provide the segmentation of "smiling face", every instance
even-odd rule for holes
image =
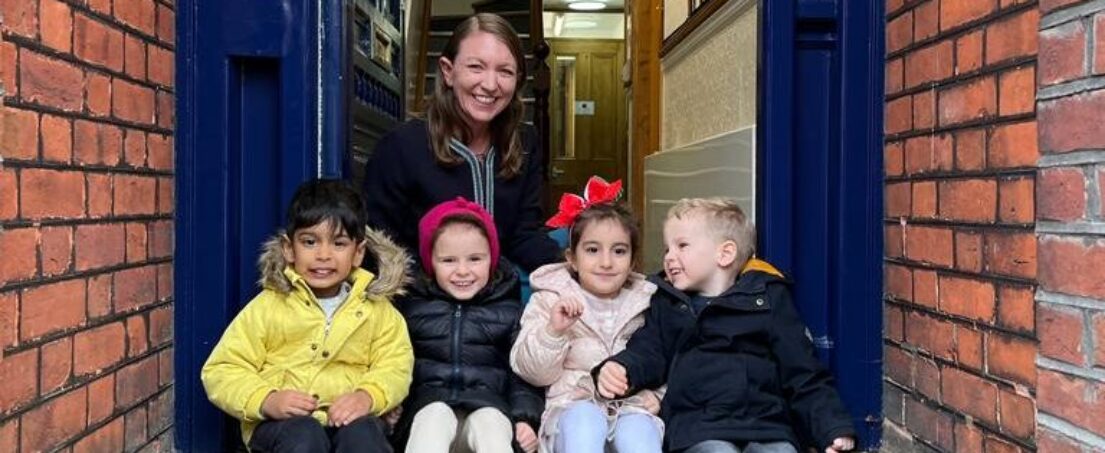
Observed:
[[[485,131],[492,120],[510,104],[517,88],[519,71],[518,63],[508,46],[493,34],[476,30],[463,39],[459,44],[456,56],[451,60],[443,56],[438,62],[447,87],[451,88],[467,124],[475,132]]]
[[[584,227],[577,244],[568,256],[568,263],[577,274],[580,286],[594,296],[607,299],[616,297],[624,286],[629,276],[632,264],[632,245],[629,231],[616,219],[603,219],[587,223]]]
[[[709,230],[705,220],[701,214],[691,214],[681,218],[669,217],[665,222],[663,230],[664,243],[666,248],[663,261],[664,270],[667,278],[675,288],[687,292],[697,292],[705,296],[716,296],[726,289],[731,282],[726,280],[728,275],[723,271],[724,264],[732,261],[728,256],[726,243],[731,241],[720,241],[715,233]]]
[[[285,261],[303,278],[316,296],[320,298],[333,297],[340,292],[341,285],[362,260],[365,252],[365,243],[357,244],[344,230],[330,221],[324,221],[308,228],[301,228],[293,232],[292,237],[284,239],[283,246]]]
[[[489,241],[481,229],[469,223],[456,222],[446,224],[441,227],[432,249],[432,266],[436,283],[448,294],[460,301],[470,300],[488,284],[491,266]]]

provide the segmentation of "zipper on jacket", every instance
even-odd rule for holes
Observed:
[[[460,338],[463,313],[463,305],[457,304],[454,309],[451,341],[453,365],[452,372],[451,399],[455,400],[459,396],[460,378],[460,355],[461,349]]]

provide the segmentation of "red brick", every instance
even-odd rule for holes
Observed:
[[[142,80],[146,78],[147,65],[146,62],[146,45],[139,37],[132,35],[125,35],[124,40],[124,62],[125,72],[129,75],[137,79]]]
[[[992,321],[994,315],[995,299],[995,291],[992,283],[986,281],[972,280],[946,276],[940,276],[939,281],[939,292],[940,308],[949,313],[987,322]]]
[[[5,349],[16,344],[19,315],[19,293],[16,291],[0,292],[0,349]]]
[[[151,356],[134,364],[129,365],[116,373],[116,407],[126,407],[154,394],[158,387],[158,357]]]
[[[42,26],[42,42],[48,46],[66,53],[71,50],[72,24],[72,14],[69,8],[65,3],[54,0],[41,0],[39,7]]]
[[[124,23],[134,27],[151,36],[156,35],[155,24],[155,18],[156,12],[153,0],[114,0],[114,16]]]
[[[906,341],[910,344],[930,352],[939,357],[950,359],[955,353],[953,326],[949,321],[941,320],[917,313],[907,313],[906,318]]]
[[[51,227],[41,229],[41,262],[43,275],[57,275],[69,270],[72,263],[73,247],[73,233],[71,227]]]
[[[1092,321],[1092,327],[1094,344],[1098,346],[1094,348],[1094,355],[1093,359],[1095,366],[1105,365],[1105,348],[1099,346],[1105,344],[1105,313],[1098,312],[1093,314]]]
[[[146,140],[145,133],[141,131],[133,129],[129,129],[125,131],[124,148],[124,159],[127,164],[133,167],[145,167],[147,150],[146,149]]]
[[[155,302],[157,298],[156,283],[156,269],[153,265],[120,271],[114,276],[115,290],[113,305],[116,311],[123,312],[141,308],[149,305]]]
[[[175,123],[175,111],[173,94],[158,90],[156,97],[157,97],[157,108],[158,112],[157,125],[166,128],[173,128]]]
[[[939,125],[945,126],[988,117],[996,113],[996,87],[995,78],[991,76],[985,76],[955,85],[941,91],[939,95]]]
[[[88,199],[88,205],[89,217],[94,218],[101,218],[109,216],[112,211],[112,178],[110,175],[89,173],[87,175],[89,196]]]
[[[0,120],[0,136],[5,137],[0,142],[0,155],[7,159],[17,159],[30,160],[38,158],[39,117],[34,111],[3,107],[0,111]]]
[[[169,43],[174,43],[176,38],[175,29],[175,14],[173,10],[163,5],[158,5],[157,10],[157,36],[162,42]]]
[[[1038,174],[1039,182],[1039,189],[1038,196],[1040,207],[1039,218],[1046,220],[1057,220],[1070,221],[1085,218],[1086,214],[1087,194],[1087,186],[1084,174],[1080,168],[1050,168],[1040,170]]]
[[[102,13],[105,15],[111,15],[111,0],[88,0],[88,4],[91,9],[98,12]]]
[[[0,86],[11,96],[18,96],[19,92],[16,81],[18,72],[17,63],[17,59],[18,51],[14,44],[8,42],[0,41]]]
[[[30,38],[34,38],[37,32],[38,26],[38,18],[36,8],[36,4],[32,2],[2,2],[0,5],[0,15],[4,20],[0,24],[3,30],[22,35]]]
[[[904,48],[913,42],[913,12],[907,12],[890,21],[886,24],[886,50],[891,53]]]
[[[78,333],[75,340],[75,358],[74,375],[85,375],[95,373],[119,363],[125,358],[126,346],[126,332],[122,322],[115,322],[92,329]]]
[[[76,56],[91,63],[103,66],[115,71],[122,71],[124,67],[124,36],[121,31],[82,14],[74,14],[74,52]]]
[[[126,226],[126,262],[131,263],[144,261],[147,257],[147,232],[146,225],[142,223],[128,223]]]
[[[904,78],[903,73],[903,58],[894,58],[896,59],[889,60],[885,69],[885,85],[884,89],[886,94],[892,94],[900,91],[903,87],[903,82]]]
[[[172,425],[173,421],[173,394],[171,390],[164,391],[152,400],[150,401],[148,414],[149,422],[149,432],[154,433],[159,432]]]
[[[1063,239],[1052,236],[1043,236],[1040,241],[1040,284],[1047,290],[1100,299],[1105,297],[1105,266],[1100,265],[1105,257],[1105,243],[1099,240],[1095,241],[1075,239]]]
[[[979,377],[951,367],[945,367],[942,374],[942,394],[944,403],[950,407],[980,419],[988,423],[996,425],[997,390],[994,384],[986,381]]]
[[[894,306],[885,305],[883,310],[884,318],[884,335],[886,339],[900,342],[904,340],[904,314],[901,309]],[[151,317],[151,324],[153,322]]]
[[[910,259],[946,267],[953,266],[953,256],[952,231],[944,228],[917,226],[913,226],[906,229],[906,256]]]
[[[939,185],[939,209],[941,218],[961,221],[990,223],[995,220],[997,207],[997,184],[994,180],[973,179],[969,180],[958,180],[942,181]]]
[[[0,363],[0,382],[4,382],[4,391],[0,393],[0,407],[7,411],[22,406],[33,399],[36,395],[39,371],[38,350],[28,350],[21,353],[6,355]]]
[[[85,319],[85,282],[81,280],[70,280],[36,287],[25,290],[22,296],[21,324],[21,338],[25,340],[36,338],[54,331],[76,327],[82,324]]]
[[[1041,12],[1045,14],[1057,9],[1065,7],[1084,0],[1040,0],[1039,5]]]
[[[111,78],[91,72],[88,73],[86,92],[86,106],[89,112],[97,116],[106,116],[110,114],[111,110]]]
[[[904,257],[904,247],[902,229],[901,225],[886,225],[884,229],[884,239],[885,253],[887,257],[895,258]]]
[[[935,96],[935,89],[931,89],[926,91],[921,92],[914,95],[913,103],[914,127],[917,129],[931,129],[934,125],[934,118],[936,109]]]
[[[1051,85],[1079,78],[1085,76],[1085,65],[1086,31],[1081,21],[1073,21],[1055,27],[1046,29],[1039,32],[1039,52],[1040,82],[1041,86]]]
[[[939,400],[940,394],[940,370],[937,364],[932,360],[922,357],[918,357],[915,363],[915,387],[920,393],[933,400]]]
[[[1037,145],[1037,125],[1035,121],[1018,123],[999,126],[994,129],[990,138],[988,152],[988,167],[995,168],[1035,167],[1039,154],[1039,149]]]
[[[908,216],[910,209],[910,182],[903,182],[905,183],[888,184],[885,189],[886,191],[886,212],[887,216],[892,217]]]
[[[956,40],[956,75],[963,74],[978,70],[982,67],[983,53],[983,32],[979,30],[964,35]]]
[[[934,82],[948,78],[953,74],[953,59],[954,49],[951,40],[946,40],[908,53],[905,58],[905,84],[907,88]]]
[[[1033,223],[1035,216],[1035,187],[1033,178],[1025,177],[1024,178],[1008,179],[999,181],[999,221],[1007,223]]]
[[[920,41],[936,35],[939,31],[939,1],[935,0],[930,0],[915,7],[913,11],[914,15],[914,40]]]
[[[58,389],[68,381],[72,374],[73,362],[73,344],[72,337],[64,337],[41,347],[41,370],[39,395],[46,395]]]
[[[988,26],[986,33],[986,64],[992,64],[1013,58],[1034,56],[1037,52],[1039,13],[1036,8],[1029,8],[1014,16]]]
[[[158,353],[157,359],[159,370],[159,379],[160,385],[164,386],[173,382],[174,372],[173,352],[171,348],[168,348]]]
[[[1105,46],[1097,45],[1094,46],[1093,65],[1092,71],[1094,75],[1105,73]],[[1098,14],[1094,16],[1094,24],[1095,36],[1102,36],[1097,34],[1097,30],[1105,30],[1105,15]],[[1100,42],[1100,38],[1096,39]]]
[[[105,165],[113,166],[118,164],[122,158],[122,149],[123,139],[121,130],[113,125],[82,120],[76,120],[74,124],[74,152],[76,162],[84,164]]]
[[[154,116],[155,100],[153,89],[148,88],[119,79],[114,79],[112,83],[112,114],[120,119],[147,124],[153,124],[155,120]]]
[[[0,230],[0,250],[4,250],[4,259],[0,259],[0,284],[15,281],[28,279],[36,275],[38,231],[33,228],[18,228],[20,229]]]
[[[15,171],[10,169],[0,168],[0,221],[14,219],[18,214],[18,185]]]
[[[88,417],[89,423],[97,423],[109,417],[114,413],[115,403],[115,374],[109,374],[88,385],[89,398],[88,413]]]
[[[955,430],[956,444],[958,451],[967,452],[979,452],[983,451],[982,446],[983,436],[982,431],[975,426],[969,420],[966,422],[957,423]]]
[[[1035,303],[1033,297],[1033,291],[1031,287],[1007,287],[1000,288],[999,293],[998,316],[999,324],[1008,328],[1025,332],[1035,332]]]
[[[65,163],[69,163],[72,158],[72,123],[67,119],[51,115],[43,115],[41,119],[42,146],[43,156],[44,160]]]
[[[1039,411],[1054,415],[1082,428],[1096,433],[1105,432],[1105,418],[1099,414],[1105,413],[1105,390],[1097,383],[1079,378],[1065,375],[1046,369],[1039,369],[1039,384],[1037,392],[1037,407]]]
[[[173,268],[171,264],[164,264],[157,267],[158,289],[158,300],[164,300],[173,296]]]
[[[24,218],[77,218],[82,217],[84,210],[84,179],[82,173],[74,171],[61,171],[42,169],[23,169],[20,176],[21,187],[19,193],[20,197],[21,213]]]
[[[159,214],[172,214],[174,205],[174,181],[170,178],[158,178],[158,200],[157,202]]]
[[[171,170],[173,167],[173,144],[172,137],[158,134],[148,134],[147,138],[150,168],[160,170]]]
[[[977,370],[981,370],[983,366],[983,336],[980,331],[961,325],[957,325],[955,330],[956,334],[956,355],[955,359],[958,364]]]
[[[154,214],[157,210],[156,201],[156,178],[143,176],[117,175],[114,181],[114,211],[116,215]]]
[[[1081,446],[1074,441],[1060,434],[1041,428],[1037,433],[1037,443],[1038,451],[1052,453],[1083,453]]]
[[[1036,371],[1035,360],[1037,353],[1037,347],[1033,342],[1015,337],[992,332],[987,335],[987,356],[988,371],[992,375],[1010,380],[1034,388],[1036,381]]]
[[[894,142],[886,145],[884,149],[884,157],[885,171],[887,176],[897,176],[902,174],[904,169],[904,155],[903,142]]]
[[[1041,304],[1036,310],[1038,335],[1040,342],[1040,354],[1043,356],[1081,366],[1085,365],[1085,351],[1083,347],[1084,330],[1083,313],[1076,309]]]
[[[886,12],[889,16],[895,13],[905,4],[905,0],[886,0]]]
[[[982,235],[975,233],[957,231],[955,234],[955,267],[961,270],[971,272],[980,272],[982,268]]]
[[[126,321],[127,337],[127,357],[136,357],[146,352],[149,348],[149,336],[147,332],[147,325],[144,316],[140,315],[130,316]]]
[[[173,243],[173,225],[171,221],[158,221],[151,224],[149,236],[150,238],[150,258],[160,258],[172,256],[174,246]]]
[[[1020,439],[1028,439],[1034,436],[1036,422],[1035,413],[1035,407],[1033,399],[1029,398],[1006,391],[1001,391],[999,397],[999,409],[1001,416],[1000,422],[1002,430]]]
[[[1097,178],[1099,190],[1099,200],[1105,200],[1105,170],[1100,170],[1097,174]],[[0,200],[0,219],[2,219],[4,210],[3,207],[3,200]],[[1105,217],[1105,204],[1102,204],[1099,215]],[[0,188],[3,188],[3,175],[0,173]]]
[[[915,436],[932,443],[947,451],[952,451],[954,447],[954,420],[951,415],[931,408],[911,398],[906,398],[906,422]]]
[[[937,308],[938,304],[937,297],[938,292],[937,283],[938,280],[936,272],[916,268],[913,272],[914,303],[932,308]]]
[[[979,19],[995,11],[997,4],[997,0],[973,0],[969,1],[945,1],[941,2],[940,15],[940,20],[941,30],[949,30],[965,23]]]
[[[112,312],[113,277],[109,274],[102,274],[89,278],[88,283],[88,292],[87,311],[90,318],[97,318],[105,316]]]
[[[1030,113],[1035,110],[1035,97],[1036,89],[1035,66],[1027,66],[1002,73],[999,77],[999,91],[1001,95],[999,99],[999,114],[1003,116]]]
[[[73,453],[92,453],[114,451],[124,451],[124,419],[120,417],[101,427],[76,443],[73,448]],[[93,423],[90,419],[89,424]]]
[[[918,218],[931,218],[935,217],[937,208],[936,205],[937,201],[936,186],[935,182],[929,181],[914,183],[912,187],[912,201],[911,216]]]
[[[6,451],[13,452],[18,450],[19,422],[19,418],[12,418],[7,421],[0,424],[0,451]]]
[[[1105,109],[1105,90],[1099,90],[1088,93],[1077,94],[1052,101],[1042,102],[1039,107],[1038,117],[1040,122],[1040,145],[1044,151],[1058,153],[1084,149],[1099,149],[1105,141],[1105,128],[1100,127],[1094,116]]]
[[[175,64],[173,52],[152,44],[149,48],[149,77],[151,81],[160,85],[170,87],[174,86],[174,66]]]
[[[887,134],[893,134],[907,131],[912,129],[912,113],[911,96],[903,96],[886,103],[886,115],[885,128]]]
[[[913,383],[912,377],[913,361],[914,360],[912,354],[892,345],[884,345],[884,359],[885,363],[884,368],[886,377],[893,382],[912,387]]]
[[[125,449],[128,451],[135,451],[140,447],[147,442],[147,411],[145,407],[140,406],[125,414]]]
[[[1037,245],[1035,236],[1031,233],[1002,233],[994,232],[985,234],[984,243],[984,271],[1017,277],[1035,278],[1037,269]]]
[[[38,451],[51,450],[64,443],[85,429],[86,423],[87,394],[86,389],[82,387],[61,396],[53,399],[23,415],[22,424],[22,451]]]
[[[921,136],[908,139],[905,144],[905,164],[907,173],[914,174],[938,170],[951,170],[954,164],[952,135],[947,133],[933,136]]]
[[[149,334],[151,346],[156,347],[173,340],[173,310],[171,306],[164,306],[151,311],[149,315]]]
[[[885,288],[889,295],[898,299],[909,301],[912,300],[912,276],[908,267],[887,264],[885,268],[886,278]]]
[[[96,225],[82,225],[77,227],[76,234],[76,270],[85,270],[115,265],[125,262],[125,230],[123,224],[100,224]]]
[[[987,453],[1022,453],[1025,451],[1012,444],[996,437],[990,436],[985,437],[984,451]]]

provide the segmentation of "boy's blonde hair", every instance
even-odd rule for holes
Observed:
[[[711,197],[707,198],[685,198],[678,201],[668,211],[667,218],[684,219],[693,216],[697,216],[705,222],[706,229],[715,235],[719,241],[732,240],[737,246],[736,263],[744,263],[755,254],[755,227],[753,223],[745,214],[735,199],[722,197]]]

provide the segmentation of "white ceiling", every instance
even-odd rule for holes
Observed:
[[[601,13],[551,12],[545,11],[543,15],[544,33],[545,38],[575,38],[598,39],[624,39],[625,16],[620,13]],[[559,22],[559,34],[557,27]]]
[[[567,5],[575,1],[581,1],[579,0],[544,0],[543,4],[546,9],[562,10],[567,9]],[[601,1],[607,4],[607,9],[623,9],[625,4],[625,0],[596,0]]]

